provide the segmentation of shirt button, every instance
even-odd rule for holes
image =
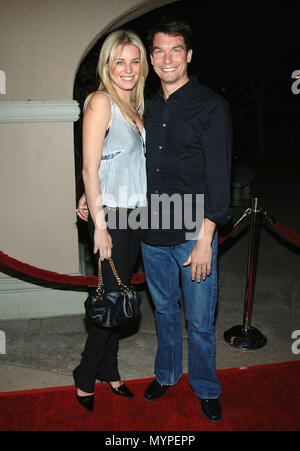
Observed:
[[[159,146],[159,150],[162,150],[163,148],[163,146]]]
[[[160,170],[161,169],[157,168],[156,171],[159,172]]]
[[[163,123],[162,126],[165,127],[166,127],[166,123]]]
[[[155,190],[156,195],[158,192],[158,190]]]

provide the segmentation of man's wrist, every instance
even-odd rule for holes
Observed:
[[[202,243],[207,243],[211,244],[212,243],[216,227],[216,224],[207,218],[204,218],[198,237],[197,241],[201,240]]]

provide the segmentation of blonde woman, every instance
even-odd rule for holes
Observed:
[[[129,284],[139,249],[138,231],[130,228],[127,223],[126,229],[118,226],[121,213],[128,216],[133,209],[146,205],[146,187],[145,138],[142,118],[144,109],[144,86],[148,71],[146,51],[139,37],[131,31],[118,30],[111,33],[104,42],[99,56],[98,71],[101,82],[98,90],[87,97],[84,107],[84,114],[82,134],[83,154],[83,178],[86,198],[89,212],[88,225],[95,256],[101,258],[104,284],[107,290],[117,290],[117,284],[107,259],[111,256],[122,281]],[[94,386],[96,379],[109,383],[114,394],[133,398],[133,394],[121,380],[118,370],[117,354],[118,350],[118,331],[114,329],[104,329],[90,324],[86,343],[80,363],[73,372],[77,393],[76,397],[80,404],[88,410],[94,410]],[[105,213],[115,211],[115,224],[110,224]]]

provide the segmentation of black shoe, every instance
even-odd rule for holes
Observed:
[[[134,398],[135,395],[130,391],[124,383],[119,387],[116,388],[112,387],[110,383],[109,384],[110,386],[114,394],[115,394],[126,397],[130,398]]]
[[[76,394],[76,398],[81,405],[86,409],[89,411],[93,411],[94,407],[94,395],[80,396]]]
[[[210,421],[214,422],[218,422],[222,421],[222,413],[220,401],[217,399],[201,399],[201,410],[203,415]]]
[[[144,399],[148,401],[154,401],[159,399],[165,395],[169,388],[169,386],[159,384],[155,378],[149,385],[146,390],[144,394]]]

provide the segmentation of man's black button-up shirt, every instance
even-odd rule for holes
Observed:
[[[231,216],[230,202],[230,183],[232,132],[230,109],[226,101],[218,94],[200,84],[195,75],[186,84],[176,91],[165,102],[162,89],[151,99],[146,102],[145,115],[146,143],[147,185],[148,204],[151,208],[151,195],[155,194],[160,196],[164,193],[171,196],[177,193],[181,196],[188,194],[192,195],[192,204],[193,216],[195,220],[196,194],[204,194],[204,217],[218,224],[227,223]],[[152,228],[148,223],[148,230],[141,230],[141,239],[147,243],[155,245],[174,245],[185,241],[187,231],[184,225],[180,228],[175,227],[172,221],[175,211],[171,207],[171,220],[170,227],[166,228],[162,226],[162,208],[155,212],[152,207],[152,218],[158,215],[159,219],[159,228]]]

